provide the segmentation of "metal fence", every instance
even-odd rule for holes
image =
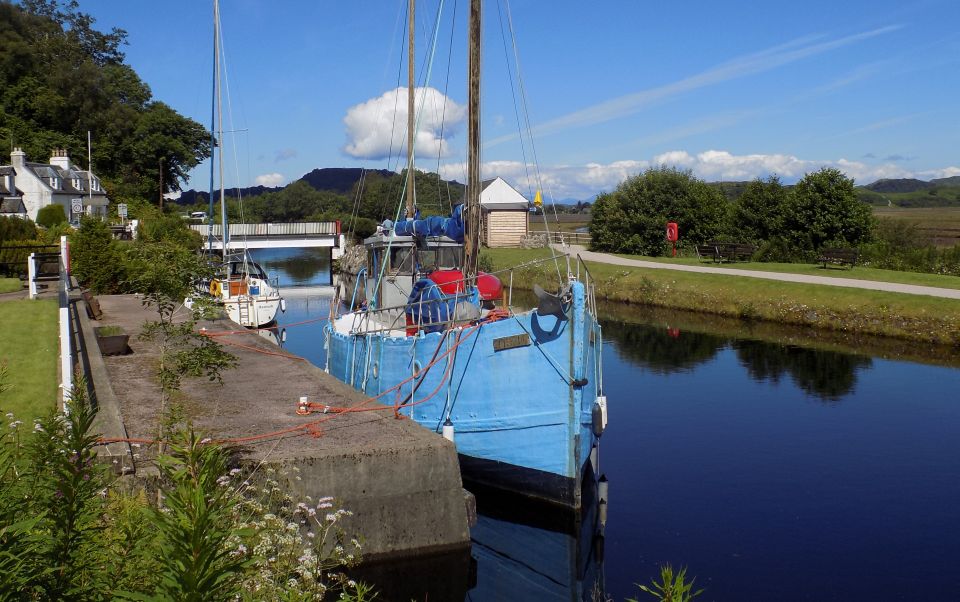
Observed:
[[[539,235],[547,237],[548,241],[553,244],[572,244],[589,246],[591,241],[590,233],[552,231],[548,232],[541,230],[530,230],[529,235]]]

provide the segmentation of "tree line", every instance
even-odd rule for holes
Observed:
[[[858,200],[853,181],[835,168],[824,168],[806,175],[792,188],[785,187],[777,176],[751,181],[736,201],[729,202],[721,190],[693,176],[691,172],[663,166],[650,169],[621,183],[614,191],[599,195],[592,208],[591,232],[593,249],[603,251],[658,256],[666,255],[670,247],[665,238],[666,222],[676,222],[679,227],[681,245],[687,247],[712,241],[733,241],[756,244],[760,259],[787,260],[808,258],[826,246],[857,246],[872,241],[875,223],[870,207]]]

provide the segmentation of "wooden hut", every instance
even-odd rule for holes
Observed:
[[[484,181],[480,197],[483,223],[481,232],[483,244],[490,248],[501,247],[519,247],[523,238],[527,233],[527,216],[529,204],[528,200],[502,178],[498,177],[491,180]]]

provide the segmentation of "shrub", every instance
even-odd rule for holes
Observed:
[[[96,218],[83,218],[79,229],[70,237],[71,249],[71,270],[81,284],[89,288],[96,294],[110,294],[121,292],[127,277],[125,265],[125,252],[113,238],[107,224]]]
[[[61,224],[68,222],[64,209],[61,205],[55,203],[41,208],[38,212],[37,219],[37,223],[42,226],[49,228]]]
[[[0,244],[9,241],[33,240],[38,237],[37,229],[34,223],[29,220],[16,217],[0,216]]]

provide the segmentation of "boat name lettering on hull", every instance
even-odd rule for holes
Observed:
[[[530,345],[530,336],[526,333],[493,339],[493,345],[494,351],[501,351]]]

